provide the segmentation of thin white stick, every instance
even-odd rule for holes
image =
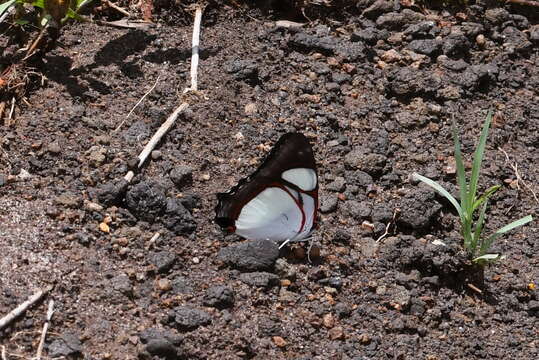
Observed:
[[[0,329],[2,329],[8,325],[12,321],[26,311],[30,307],[41,299],[48,291],[48,290],[40,290],[33,295],[26,301],[13,310],[1,319],[0,320]]]
[[[184,111],[189,105],[187,102],[182,102],[160,127],[147,144],[139,155],[139,162],[136,168],[141,168],[148,156],[160,140],[175,122],[180,113]],[[200,30],[202,12],[202,8],[197,8],[195,15],[195,20],[193,33],[192,46],[191,80],[191,88],[188,90],[197,90],[197,79],[198,57]],[[134,178],[134,171],[129,171],[124,177],[125,180],[129,182]]]
[[[174,110],[174,111],[160,127],[152,137],[148,143],[142,151],[138,157],[139,159],[138,168],[140,168],[157,144],[174,123],[178,117],[180,113],[184,111],[189,105],[188,103],[184,102]]]
[[[117,127],[114,131],[114,133],[118,132],[125,122],[133,112],[142,102],[155,88],[157,85],[161,75],[160,73],[152,87],[146,92],[132,108],[126,117]]]
[[[191,77],[191,87],[184,90],[184,93],[191,91],[196,91],[198,87],[197,80],[197,75],[199,59],[199,51],[200,31],[202,15],[202,8],[197,8],[195,13],[194,28],[192,38],[192,50],[191,69],[190,73]]]
[[[8,125],[12,124],[11,123],[11,121],[14,111],[15,101],[15,97],[12,98],[12,103],[8,119]]]
[[[40,360],[46,336],[47,331],[50,325],[50,322],[52,318],[54,311],[53,309],[54,305],[54,301],[50,300],[48,307],[45,324],[44,324],[40,340],[36,354],[35,360]]]
[[[2,350],[1,354],[2,360],[8,360],[7,358],[6,349],[6,348],[3,344],[2,346]]]

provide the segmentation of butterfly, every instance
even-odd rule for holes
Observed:
[[[304,241],[309,239],[312,232],[317,226],[318,192],[318,178],[314,155],[311,145],[306,137],[300,133],[285,133],[276,143],[265,160],[253,174],[239,181],[237,185],[227,192],[217,194],[218,203],[216,207],[215,222],[224,230],[252,240],[267,240],[286,243],[293,241]]]

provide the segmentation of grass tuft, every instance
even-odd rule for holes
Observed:
[[[489,199],[501,186],[496,185],[486,190],[481,196],[477,197],[478,182],[489,130],[492,119],[492,111],[489,111],[481,132],[480,139],[474,154],[471,174],[469,180],[467,180],[457,127],[453,124],[454,155],[457,169],[457,179],[460,195],[460,203],[446,190],[438,183],[416,173],[412,174],[414,178],[427,184],[447,199],[456,209],[460,219],[461,231],[464,241],[463,246],[468,252],[473,262],[482,265],[500,259],[502,254],[491,254],[489,251],[493,243],[497,238],[511,230],[528,223],[534,219],[530,214],[505,226],[486,237],[482,235],[486,219],[486,211]],[[474,215],[479,209],[479,214],[476,219]]]

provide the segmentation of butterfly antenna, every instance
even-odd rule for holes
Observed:
[[[279,246],[279,250],[282,248],[291,241],[290,237],[289,239],[287,239]]]

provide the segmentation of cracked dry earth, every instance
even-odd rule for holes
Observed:
[[[6,314],[39,288],[53,287],[47,298],[0,332],[0,342],[10,359],[34,356],[50,298],[55,300],[55,312],[44,351],[47,358],[92,359],[516,359],[539,358],[538,238],[536,221],[503,236],[493,246],[507,258],[481,271],[471,265],[461,248],[458,220],[449,203],[409,177],[414,171],[432,178],[456,193],[451,133],[452,119],[459,125],[465,157],[470,159],[488,108],[496,111],[480,179],[481,190],[502,183],[488,210],[488,232],[528,214],[538,217],[539,141],[539,29],[533,9],[475,0],[459,10],[407,7],[398,1],[365,1],[302,26],[280,21],[285,15],[270,9],[235,9],[221,3],[210,5],[204,12],[199,73],[199,93],[182,98],[182,90],[189,85],[191,15],[164,6],[157,14],[157,25],[144,30],[113,29],[92,24],[69,24],[63,31],[60,46],[32,65],[48,79],[16,108],[14,125],[0,129],[0,314]],[[289,131],[301,131],[311,140],[319,168],[321,216],[312,263],[300,244],[280,250],[271,242],[251,242],[223,234],[213,222],[216,192],[225,191],[254,170],[280,135]],[[121,181],[145,143],[182,99],[191,103],[130,184]],[[115,134],[114,130],[159,77],[156,87]],[[8,43],[1,39],[2,63],[7,62]],[[377,243],[389,223],[389,234]]]

